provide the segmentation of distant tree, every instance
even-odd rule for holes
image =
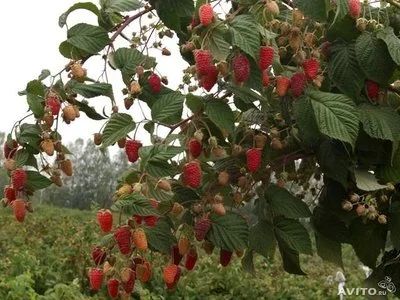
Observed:
[[[69,149],[75,154],[71,159],[74,166],[74,176],[64,178],[64,185],[60,188],[51,188],[43,193],[41,197],[41,201],[59,206],[82,209],[89,209],[93,203],[101,207],[108,207],[111,205],[112,195],[115,189],[116,180],[109,180],[112,178],[116,179],[124,168],[126,170],[126,163],[121,158],[121,153],[115,155],[114,159],[111,159],[108,150],[99,150],[90,139],[86,143],[81,139],[79,139],[69,145]]]

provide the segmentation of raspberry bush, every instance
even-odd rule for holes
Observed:
[[[285,269],[289,273],[304,275],[299,262],[299,254],[309,255],[313,253],[310,232],[315,236],[317,253],[324,259],[342,266],[342,243],[351,244],[362,263],[374,269],[369,284],[388,276],[399,286],[400,210],[400,153],[399,149],[400,135],[400,51],[400,3],[395,0],[381,1],[380,5],[354,0],[281,0],[194,1],[190,0],[101,0],[99,6],[89,2],[77,3],[60,16],[59,25],[67,28],[67,39],[60,44],[59,51],[69,62],[61,71],[53,75],[46,69],[20,93],[26,99],[31,113],[15,123],[4,146],[5,166],[10,175],[10,183],[4,191],[3,205],[12,207],[17,221],[22,222],[33,209],[30,200],[34,192],[54,184],[62,186],[62,176],[73,176],[73,166],[68,156],[72,154],[63,144],[62,133],[83,114],[92,119],[105,122],[94,135],[94,143],[103,149],[114,145],[124,148],[131,166],[119,179],[111,210],[100,210],[97,215],[99,230],[104,236],[92,253],[94,267],[87,271],[92,290],[107,286],[111,298],[120,295],[127,298],[134,289],[135,281],[150,282],[154,272],[162,272],[166,288],[175,289],[181,277],[194,268],[199,254],[219,251],[221,266],[228,266],[232,259],[241,259],[245,270],[253,272],[253,255],[271,257],[278,248]],[[187,65],[179,87],[168,87],[168,74],[158,74],[157,65],[166,61],[149,56],[149,50],[158,49],[165,58],[173,53],[165,45],[165,39],[174,38]],[[68,15],[79,9],[97,16],[98,24],[80,23],[67,27]],[[100,53],[105,68],[98,78],[85,68],[85,63]],[[115,96],[107,72],[121,72],[124,98]],[[109,97],[111,106],[100,112],[91,106],[92,98]],[[163,270],[152,270],[153,253],[165,254],[166,262]],[[116,39],[126,39],[124,47],[116,47]],[[129,24],[134,24],[139,31],[131,35]]]

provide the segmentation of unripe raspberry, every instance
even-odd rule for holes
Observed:
[[[64,107],[63,112],[63,118],[65,122],[70,122],[75,120],[77,116],[76,111],[73,105],[68,105]]]
[[[225,186],[229,183],[230,176],[228,172],[224,171],[223,171],[218,174],[218,182],[220,185]]]
[[[199,142],[201,143],[204,137],[204,135],[201,129],[198,129],[194,134],[194,138]]]
[[[378,222],[381,224],[386,224],[387,222],[387,217],[384,215],[382,214],[378,216]]]
[[[280,12],[280,10],[278,4],[277,5],[276,1],[271,0],[267,0],[266,4],[265,5],[266,9],[270,14],[274,16],[278,16]]]
[[[148,244],[146,235],[144,230],[140,228],[134,230],[132,236],[133,242],[137,249],[141,251],[146,251],[148,248]]]
[[[81,64],[77,62],[70,66],[71,72],[71,76],[72,74],[73,78],[79,81],[81,81],[85,78],[87,74],[87,70],[83,68]]]
[[[188,252],[190,248],[190,242],[188,238],[184,235],[183,235],[179,238],[178,242],[178,246],[179,254],[182,256],[186,255]]]
[[[25,218],[26,212],[26,208],[25,201],[21,199],[17,199],[13,201],[12,201],[11,205],[13,209],[14,215],[17,221],[19,222],[23,222]]]
[[[4,162],[4,168],[8,171],[12,171],[16,169],[17,165],[16,161],[13,159],[6,159]]]
[[[347,201],[343,201],[342,204],[342,209],[346,211],[351,211],[353,208],[353,206],[351,202]]]
[[[222,216],[226,214],[226,210],[223,204],[221,203],[214,203],[212,207],[214,212],[215,213],[220,216]]]
[[[55,152],[53,141],[50,139],[46,139],[42,141],[40,145],[42,151],[46,153],[46,154],[50,156],[54,155],[54,150]]]
[[[171,183],[170,184],[169,180],[165,180],[161,179],[162,180],[159,180],[156,186],[158,188],[167,192],[170,192],[172,190]]]
[[[140,84],[136,81],[132,81],[130,85],[130,93],[135,96],[141,93],[142,90]]]
[[[171,214],[175,215],[173,216],[178,216],[183,212],[184,208],[182,205],[177,202],[174,202],[173,206],[171,210]]]
[[[68,176],[72,176],[73,174],[73,170],[72,161],[69,159],[67,159],[60,162],[60,168],[64,173],[64,174]]]

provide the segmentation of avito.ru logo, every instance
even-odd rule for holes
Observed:
[[[338,295],[346,296],[357,295],[366,296],[387,295],[388,292],[393,293],[397,292],[396,291],[396,287],[392,280],[389,276],[386,276],[385,279],[379,282],[378,285],[381,289],[373,288],[348,288],[343,285],[339,285],[338,290]]]

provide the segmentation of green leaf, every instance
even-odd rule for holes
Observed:
[[[34,171],[26,171],[27,175],[27,181],[26,186],[28,190],[35,191],[43,189],[49,187],[52,183],[52,181],[38,172]]]
[[[311,255],[312,251],[311,241],[308,233],[306,229],[298,220],[282,218],[275,222],[274,223],[274,231],[276,238],[283,241],[287,244],[289,248],[298,252]]]
[[[44,104],[45,88],[41,81],[37,80],[32,80],[34,81],[30,81],[27,85],[26,90],[27,101],[30,109],[33,113],[36,118],[41,118],[44,114]]]
[[[286,241],[278,236],[277,239],[278,243],[278,247],[282,258],[283,263],[283,267],[285,271],[291,274],[302,275],[306,275],[302,270],[300,266],[300,263],[299,252],[294,250],[288,245]]]
[[[187,21],[191,19],[194,12],[194,0],[179,0],[181,1],[173,0],[165,0],[161,1],[158,1],[154,4],[158,15],[164,24],[168,27],[176,31],[180,31],[182,26],[184,25],[186,26],[189,22],[186,24],[183,24],[183,20]]]
[[[400,140],[400,115],[392,109],[387,107],[376,106],[365,104],[358,108],[360,118],[363,128],[368,135],[374,138],[393,141],[397,141]]]
[[[51,72],[47,69],[43,69],[38,77],[39,82],[40,81],[43,81],[44,80],[50,76],[51,76]]]
[[[336,3],[337,6],[334,21],[333,19],[332,25],[341,20],[348,14],[349,8],[348,4],[348,0],[337,0]]]
[[[116,68],[120,70],[122,74],[128,77],[133,76],[136,72],[136,66],[142,66],[147,69],[154,67],[156,64],[154,58],[147,56],[143,54],[137,49],[125,48],[118,48],[110,57],[110,62],[114,68]]]
[[[161,144],[157,145],[140,147],[139,154],[143,161],[144,162],[162,162],[171,159],[184,151],[183,147],[164,145],[166,144]]]
[[[110,41],[107,31],[104,28],[83,23],[79,23],[68,30],[67,38],[68,37],[66,42],[79,49],[89,54],[95,54],[102,50]]]
[[[76,10],[80,9],[84,9],[90,11],[96,15],[97,16],[99,15],[99,11],[96,5],[90,2],[78,2],[80,3],[76,3],[73,5],[65,12],[59,17],[59,21],[58,23],[60,27],[64,27],[62,26],[66,25],[67,19],[70,13]]]
[[[39,150],[39,143],[41,140],[41,132],[42,132],[39,126],[35,124],[26,124],[26,123],[21,125],[20,129],[20,133],[17,139],[20,144],[27,144],[35,149]]]
[[[79,108],[79,110],[85,113],[90,119],[97,120],[102,120],[106,119],[105,117],[96,112],[96,110],[92,107],[85,103],[79,101],[75,101],[75,103]]]
[[[315,234],[317,253],[323,260],[333,263],[342,268],[343,268],[342,254],[342,250],[341,243],[332,240],[328,238],[316,231]]]
[[[151,107],[151,111],[152,119],[170,124],[174,124],[181,120],[183,109],[183,104],[186,97],[179,92],[173,90],[173,92],[166,94],[160,96],[157,100]]]
[[[388,188],[387,187],[386,185],[382,185],[378,183],[377,179],[374,174],[371,173],[366,170],[356,169],[354,172],[357,188],[363,191],[369,192],[384,189]]]
[[[294,2],[294,6],[296,7],[304,13],[304,15],[309,17],[316,21],[324,21],[327,19],[327,15],[329,7],[327,7],[327,1],[323,0],[295,0]]]
[[[204,109],[204,102],[203,97],[197,96],[190,93],[186,95],[186,106],[194,113],[196,113]]]
[[[384,165],[379,166],[377,169],[375,173],[376,177],[386,183],[386,182],[390,182],[395,183],[395,184],[400,183],[400,148],[398,148],[394,155],[393,159],[392,164]]]
[[[392,27],[387,27],[383,29],[379,31],[378,30],[377,36],[378,38],[383,40],[386,44],[391,57],[396,64],[400,66],[400,40],[395,34]]]
[[[319,145],[317,153],[317,157],[322,171],[324,175],[342,184],[343,187],[347,187],[348,183],[349,168],[352,164],[349,157],[346,152],[342,144],[340,144],[336,141],[329,140],[325,140]]]
[[[357,60],[354,44],[348,44],[341,42],[336,42],[331,46],[330,50],[331,54],[330,59],[328,66],[328,72],[329,76],[332,81],[338,88],[341,92],[352,98],[357,98],[361,91],[364,86],[365,77],[363,73],[364,72],[360,72],[360,67]]]
[[[227,214],[223,216],[219,216],[215,214],[211,214],[210,219],[212,222],[212,226],[210,230],[207,235],[207,237],[215,246],[225,250],[233,251],[238,250],[243,250],[247,248],[249,229],[246,220],[241,216],[235,213],[231,212],[227,212]]]
[[[249,247],[259,254],[267,258],[272,257],[274,253],[276,246],[276,241],[274,235],[273,228],[271,224],[265,220],[260,220],[259,222],[250,228],[249,239]]]
[[[114,98],[113,92],[112,85],[107,83],[96,83],[88,84],[80,83],[74,80],[71,80],[67,85],[73,92],[81,95],[84,97],[88,98],[92,98],[100,96],[106,96],[112,99]]]
[[[109,146],[115,143],[119,140],[126,137],[129,133],[135,129],[135,124],[131,116],[127,114],[123,113],[116,113],[111,116],[105,127],[103,131],[103,139],[102,143],[103,147]]]
[[[315,119],[313,108],[310,101],[306,99],[302,98],[297,101],[293,103],[294,113],[297,125],[299,129],[300,136],[302,140],[306,145],[311,146],[318,145],[321,136]]]
[[[311,217],[311,213],[306,203],[301,200],[290,193],[285,189],[272,184],[266,189],[265,196],[266,200],[270,205],[274,215],[282,215],[288,218],[306,218]]]
[[[386,84],[391,77],[394,70],[395,64],[391,58],[386,46],[384,42],[378,39],[374,34],[366,31],[358,37],[356,41],[355,48],[357,59],[361,68],[364,72],[368,78],[381,84]]]
[[[352,100],[344,95],[329,93],[311,90],[306,93],[304,97],[310,101],[314,111],[316,122],[320,132],[332,138],[340,140],[348,143],[354,147],[359,128],[359,121],[358,114],[355,108],[355,106]]]
[[[119,199],[111,208],[115,211],[121,211],[125,213],[130,215],[149,216],[155,216],[159,215],[157,211],[152,206],[149,199],[138,193],[133,193]]]
[[[222,101],[217,100],[208,101],[205,105],[205,112],[209,119],[222,130],[229,133],[233,132],[234,128],[234,122],[235,120],[234,115],[229,105]]]
[[[392,202],[389,212],[389,219],[388,217],[389,222],[390,238],[393,245],[396,249],[400,249],[400,202],[396,201],[398,202]]]
[[[25,149],[19,149],[16,153],[14,160],[16,161],[16,165],[17,167],[21,167],[25,165],[26,165],[27,162],[30,156],[30,153]]]
[[[139,9],[139,8],[143,7],[143,4],[138,0],[102,0],[101,2],[101,6],[105,11],[112,12],[127,12]]]
[[[59,47],[59,51],[64,57],[69,58],[75,60],[79,60],[85,58],[89,56],[89,53],[86,52],[74,46],[70,43],[67,41],[65,41],[61,43]]]
[[[253,274],[255,274],[255,270],[253,258],[254,258],[254,254],[253,251],[249,250],[247,250],[244,256],[241,261],[242,267],[246,273],[247,272]]]
[[[211,25],[209,29],[205,32],[205,36],[207,37],[204,41],[204,49],[207,49],[211,51],[213,58],[219,61],[226,61],[226,59],[230,53],[230,45],[227,39],[228,31],[225,25],[221,22],[216,22],[215,24]]]
[[[254,18],[250,15],[239,15],[234,18],[231,24],[230,28],[232,36],[232,44],[238,47],[246,53],[255,59],[256,59],[259,50],[260,44],[260,35],[259,35],[257,23]]]
[[[98,245],[101,247],[107,247],[111,248],[115,243],[115,241],[114,234],[112,233],[105,235],[102,237],[101,238]]]
[[[387,230],[386,226],[383,226],[377,222],[369,222],[365,224],[361,218],[357,218],[353,220],[350,226],[350,229],[352,237],[352,244],[355,251],[361,262],[365,265],[371,268],[375,268],[378,257],[385,248]]]
[[[175,236],[172,234],[171,225],[167,218],[160,218],[157,223],[155,227],[149,227],[145,226],[144,229],[145,230],[150,249],[156,251],[169,255],[171,251],[172,246],[177,243]]]

